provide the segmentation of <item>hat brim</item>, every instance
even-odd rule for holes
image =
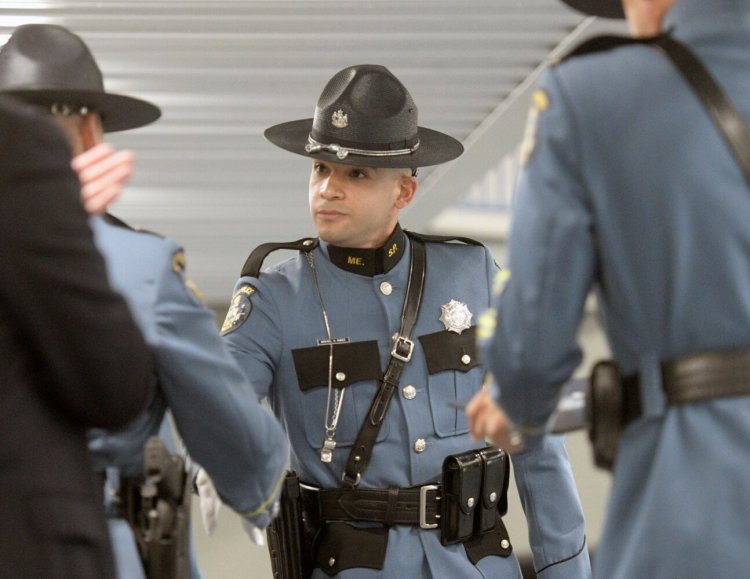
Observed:
[[[621,0],[563,0],[563,2],[578,11],[589,15],[613,19],[624,19],[625,16]]]
[[[418,127],[419,146],[415,152],[409,154],[380,157],[352,154],[343,159],[338,158],[336,154],[326,151],[309,153],[305,150],[313,123],[313,118],[277,124],[267,129],[264,133],[265,138],[277,146],[288,151],[314,159],[320,159],[328,162],[361,166],[391,168],[414,168],[435,165],[450,161],[461,155],[463,151],[463,145],[456,139],[440,132],[422,127]]]
[[[157,120],[161,115],[161,110],[155,105],[147,101],[123,95],[93,91],[74,90],[40,89],[20,89],[2,91],[31,104],[48,106],[54,103],[85,106],[101,115],[103,131],[108,132],[119,131],[141,127]]]

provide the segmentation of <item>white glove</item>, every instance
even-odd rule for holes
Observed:
[[[263,531],[247,519],[243,518],[242,521],[242,525],[243,529],[253,543],[258,546],[265,546],[265,540]],[[280,504],[277,500],[273,505],[269,513],[271,520],[279,514]]]
[[[201,468],[197,473],[195,481],[200,501],[201,518],[205,532],[210,536],[214,533],[218,525],[218,514],[222,503],[212,481],[204,469]]]
[[[243,529],[252,542],[256,545],[261,547],[265,545],[265,540],[263,531],[256,526],[247,519],[243,518],[242,521],[242,525]]]

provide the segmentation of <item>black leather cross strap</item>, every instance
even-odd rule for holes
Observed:
[[[703,401],[726,397],[750,395],[750,349],[693,354],[664,361],[661,365],[662,385],[668,404],[673,405]],[[640,417],[642,413],[639,378],[638,373],[623,378],[623,425]]]
[[[702,102],[727,143],[732,150],[744,174],[746,180],[750,185],[750,130],[744,120],[710,73],[697,56],[684,45],[668,35],[661,35],[652,39],[651,44],[659,48],[669,57]]]
[[[410,525],[429,524],[434,527],[439,520],[440,504],[440,485],[429,485],[425,487],[378,489],[321,489],[300,485],[306,505],[316,505],[321,520],[357,521],[379,523],[387,525],[403,524]]]
[[[398,386],[403,367],[411,358],[414,345],[410,338],[418,317],[424,286],[426,267],[426,252],[424,243],[419,239],[410,236],[411,244],[411,262],[405,298],[402,310],[400,331],[395,337],[390,360],[382,378],[380,386],[371,404],[366,417],[360,428],[357,438],[350,452],[342,478],[344,487],[352,488],[357,486],[366,467],[369,462],[376,439],[393,395]]]
[[[568,54],[566,58],[585,55],[629,44],[643,44],[660,49],[672,62],[688,83],[703,105],[736,158],[746,180],[750,185],[750,128],[700,59],[685,45],[668,34],[662,34],[657,36],[640,39],[611,35],[605,35],[594,37],[584,42]]]

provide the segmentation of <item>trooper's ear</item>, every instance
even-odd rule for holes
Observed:
[[[413,200],[418,186],[418,182],[416,178],[408,174],[401,174],[399,181],[399,194],[396,200],[396,206],[398,209],[402,209],[410,204]]]

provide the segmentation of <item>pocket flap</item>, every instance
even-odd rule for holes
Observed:
[[[380,356],[377,341],[369,341],[333,344],[332,385],[337,388],[344,388],[355,382],[370,380],[379,380],[382,376],[380,364]],[[326,345],[291,350],[300,389],[304,391],[319,387],[327,387],[329,376],[329,359],[331,346]]]
[[[476,326],[472,326],[460,334],[446,330],[418,337],[424,351],[429,374],[433,374],[448,370],[466,372],[479,365],[476,343]]]

